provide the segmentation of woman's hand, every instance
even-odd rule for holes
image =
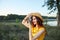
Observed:
[[[28,19],[31,15],[32,14],[28,14],[24,19]]]
[[[30,14],[29,14],[23,19],[22,24],[25,25],[28,29],[30,26],[31,28],[30,23],[28,23],[28,18],[32,15]]]

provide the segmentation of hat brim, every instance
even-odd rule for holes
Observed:
[[[39,14],[41,13],[31,13],[32,16],[36,16],[39,17],[43,22],[43,19],[41,15]]]

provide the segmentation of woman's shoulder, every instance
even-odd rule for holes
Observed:
[[[44,27],[40,27],[39,30],[45,30],[45,28]]]

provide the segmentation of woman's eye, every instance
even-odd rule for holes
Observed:
[[[35,19],[34,18],[34,20],[35,20]]]

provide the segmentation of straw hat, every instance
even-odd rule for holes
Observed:
[[[39,14],[41,13],[36,12],[35,13],[31,13],[32,16],[36,16],[39,17],[43,22],[43,19],[41,15]]]

